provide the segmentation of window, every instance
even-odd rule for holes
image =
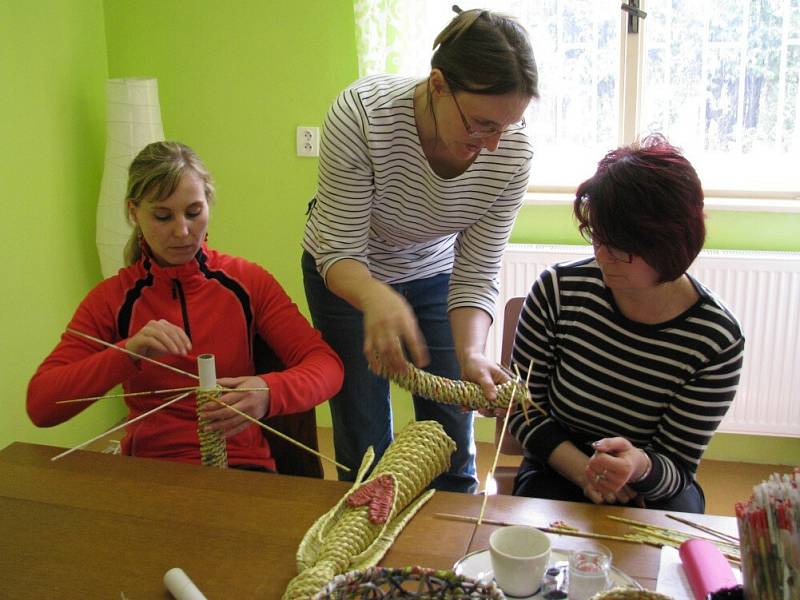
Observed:
[[[593,173],[597,161],[610,149],[655,131],[665,134],[672,143],[682,148],[697,168],[708,194],[789,198],[800,197],[800,0],[640,0],[647,17],[639,22],[639,34],[627,33],[627,16],[620,8],[620,0],[482,0],[477,5],[517,16],[530,33],[540,75],[540,101],[532,103],[527,119],[535,150],[532,190],[572,191],[578,183]],[[452,0],[357,0],[355,4],[358,24],[361,73],[390,72],[424,75],[429,71],[431,42],[452,15]]]

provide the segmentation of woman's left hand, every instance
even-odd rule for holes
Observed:
[[[595,451],[594,455],[590,458],[586,470],[586,474],[595,489],[604,494],[609,493],[615,494],[628,483],[635,473],[640,472],[640,462],[644,460],[642,451],[631,444],[627,439],[619,437],[601,439],[593,444]]]
[[[473,353],[462,359],[461,370],[463,380],[470,381],[476,383],[480,386],[488,401],[494,401],[497,396],[497,385],[507,382],[509,378],[498,365],[488,359],[481,353]]]
[[[199,416],[207,419],[209,430],[222,432],[225,437],[231,437],[241,432],[253,423],[241,415],[216,403],[207,403]],[[252,391],[230,392],[223,394],[220,400],[255,419],[260,419],[267,414],[269,406],[269,389],[262,391]],[[216,383],[225,388],[266,388],[264,380],[257,376],[243,376],[232,378],[219,378]]]

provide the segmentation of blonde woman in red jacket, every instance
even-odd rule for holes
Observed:
[[[343,364],[268,272],[254,263],[209,249],[205,242],[214,191],[210,175],[196,154],[187,146],[174,142],[154,142],[143,149],[130,165],[127,199],[128,216],[135,229],[125,252],[126,267],[96,286],[81,302],[68,327],[188,372],[196,372],[197,355],[214,353],[220,385],[230,388],[268,388],[264,391],[229,392],[221,400],[256,419],[307,410],[333,396],[342,385]],[[86,408],[87,403],[56,404],[60,400],[101,395],[121,383],[126,393],[197,385],[193,379],[67,332],[33,375],[28,388],[27,411],[34,424],[44,427],[62,423]],[[130,426],[121,445],[124,454],[200,463],[195,397],[190,396]],[[219,406],[205,411],[211,429],[222,431],[227,438],[228,464],[274,470],[274,461],[260,428],[232,410]],[[253,350],[254,336],[260,336],[286,367],[283,371],[264,374],[255,373]],[[131,419],[163,403],[161,396],[126,397]]]

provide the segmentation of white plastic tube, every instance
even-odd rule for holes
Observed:
[[[199,381],[199,390],[212,390],[216,389],[216,379],[215,358],[213,354],[202,354],[197,357]]]
[[[176,600],[208,600],[182,569],[177,567],[171,569],[166,572],[163,579],[166,587]]]

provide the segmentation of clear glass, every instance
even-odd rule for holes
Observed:
[[[601,247],[604,247],[608,255],[616,262],[621,262],[629,264],[633,262],[633,255],[629,253],[608,245],[597,242],[593,242],[592,245],[595,252]]]
[[[569,553],[568,588],[570,600],[587,600],[599,592],[606,590],[610,584],[610,574],[612,555],[608,548],[598,543],[590,548],[575,550]]]
[[[483,128],[472,125],[469,120],[463,112],[457,99],[456,94],[452,94],[452,98],[457,108],[469,138],[483,138],[493,136],[502,133],[516,131],[526,128],[526,122],[524,117],[520,122],[511,124],[502,129],[498,129],[493,127]]]
[[[586,241],[591,244],[595,253],[600,247],[604,247],[607,253],[613,261],[627,263],[629,264],[633,262],[634,255],[628,252],[624,251],[593,238],[591,232],[587,230],[582,230],[581,235]]]

